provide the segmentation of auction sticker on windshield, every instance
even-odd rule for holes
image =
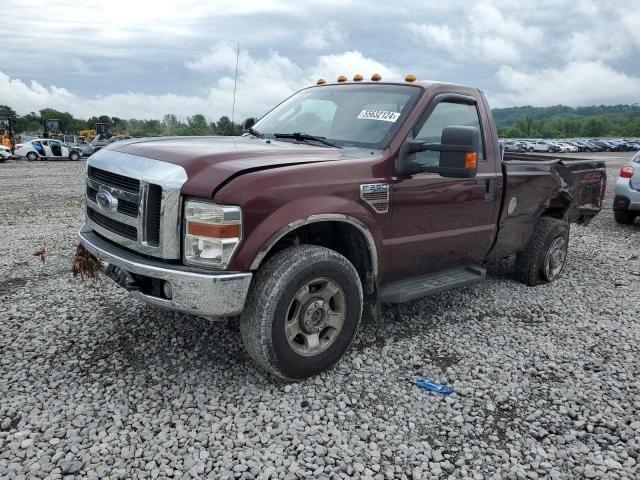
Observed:
[[[386,111],[378,110],[362,110],[357,117],[358,119],[381,120],[381,121],[394,122],[399,118],[400,114],[399,112]]]

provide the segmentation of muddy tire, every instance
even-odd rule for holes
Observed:
[[[290,381],[304,379],[315,375],[333,366],[349,348],[354,338],[362,316],[363,300],[362,286],[356,269],[345,257],[332,250],[320,246],[303,245],[283,250],[267,260],[255,274],[245,307],[240,319],[240,331],[247,352],[257,365],[267,372],[280,379]]]
[[[536,226],[526,249],[518,253],[516,257],[515,276],[517,280],[530,286],[551,282],[557,279],[561,274],[566,262],[569,234],[568,224],[563,220],[550,217],[541,217]]]
[[[616,223],[626,225],[630,225],[634,223],[636,216],[637,215],[627,211],[623,211],[615,210],[614,212],[614,216]]]

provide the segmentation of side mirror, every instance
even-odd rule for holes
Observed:
[[[251,117],[244,120],[242,126],[243,131],[248,131],[256,122],[255,118]]]
[[[478,128],[465,126],[452,126],[443,128],[440,144],[427,143],[416,140],[406,141],[400,165],[400,173],[413,174],[422,172],[437,173],[444,177],[463,178],[476,177],[477,170],[478,151],[480,147],[480,132]],[[422,165],[411,158],[413,154],[425,151],[440,151],[440,158],[438,166],[430,166]]]

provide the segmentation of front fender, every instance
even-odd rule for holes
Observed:
[[[370,252],[374,274],[378,274],[379,254],[382,238],[373,213],[365,206],[351,200],[334,196],[316,196],[295,200],[284,204],[262,219],[249,230],[243,234],[244,238],[229,267],[231,270],[242,271],[257,269],[272,247],[286,234],[306,224],[333,221],[349,223],[360,231],[366,239]]]

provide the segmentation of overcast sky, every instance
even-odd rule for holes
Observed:
[[[200,112],[212,120],[231,113],[236,44],[240,43],[236,120],[249,116],[258,116],[286,96],[322,76],[332,80],[342,73],[347,75],[380,73],[384,78],[401,77],[412,71],[418,78],[456,82],[479,87],[487,93],[493,106],[570,104],[574,105],[640,103],[640,12],[638,0],[597,2],[588,0],[553,0],[509,1],[421,0],[383,2],[340,0],[261,1],[215,0],[205,1],[177,0],[85,2],[57,0],[3,0],[0,29],[4,33],[0,50],[0,104],[8,104],[22,114],[50,106],[83,117],[105,114],[127,118],[160,118],[167,112],[183,117]]]

